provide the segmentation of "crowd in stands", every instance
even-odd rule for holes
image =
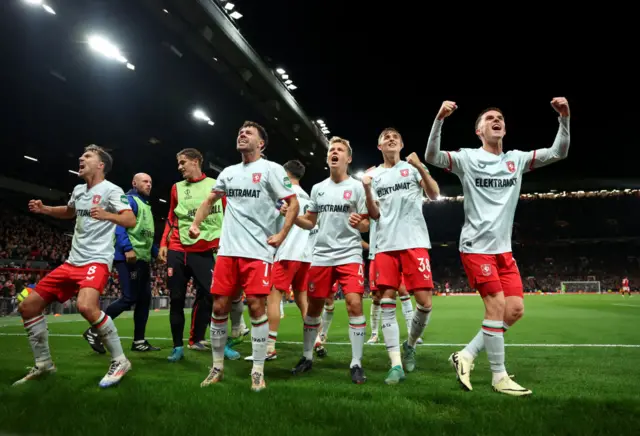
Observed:
[[[640,232],[637,227],[639,197],[628,195],[600,195],[590,198],[558,197],[553,200],[528,198],[522,199],[517,211],[513,234],[514,244],[514,256],[517,260],[526,290],[558,291],[562,281],[600,281],[602,291],[619,289],[622,277],[629,276],[632,289],[637,289],[640,282]],[[73,229],[73,221],[62,222],[32,215],[0,201],[0,297],[14,296],[13,281],[22,279],[26,284],[37,282],[46,271],[54,268],[64,262],[69,251]],[[456,243],[459,237],[463,216],[462,206],[457,200],[424,204],[431,237],[434,242],[431,252],[432,270],[438,291],[444,291],[447,282],[451,292],[471,292],[459,258]],[[152,296],[168,296],[166,265],[152,263]],[[104,293],[104,297],[117,297],[119,293],[118,277],[114,272]],[[193,283],[189,284],[188,297],[195,294]]]

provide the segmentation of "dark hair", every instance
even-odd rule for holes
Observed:
[[[491,111],[495,111],[499,113],[504,117],[503,113],[499,108],[495,107],[489,107],[481,112],[478,116],[475,123],[475,130],[477,130],[479,125],[482,120],[482,118],[487,112]]]
[[[182,155],[191,160],[196,160],[198,161],[200,166],[202,166],[203,160],[203,156],[200,151],[194,148],[186,148],[177,153],[176,158],[177,158]]]
[[[264,143],[263,150],[267,147],[268,143],[268,136],[266,131],[263,126],[255,122],[251,121],[245,121],[242,126],[241,128],[252,127],[256,128],[258,132],[259,137],[263,140]]]
[[[104,165],[104,174],[109,173],[112,168],[113,164],[113,159],[111,155],[101,147],[94,144],[92,144],[84,148],[84,152],[92,152],[97,154],[101,161]]]
[[[304,176],[306,167],[298,160],[290,160],[283,165],[284,169],[293,176],[294,179],[300,180]]]
[[[25,287],[25,284],[23,280],[19,279],[13,281],[14,286],[17,294],[21,292]]]

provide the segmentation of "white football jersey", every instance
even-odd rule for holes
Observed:
[[[335,266],[353,263],[363,263],[361,237],[359,230],[350,226],[348,221],[351,213],[367,214],[364,189],[361,182],[351,177],[340,183],[336,184],[329,178],[313,186],[311,193],[311,201],[307,211],[318,214],[317,219],[318,231],[313,251],[312,266]]]
[[[122,189],[109,181],[104,180],[87,190],[87,184],[76,185],[68,202],[68,207],[75,209],[76,220],[74,234],[72,241],[70,253],[67,262],[72,265],[79,266],[95,263],[106,264],[111,271],[115,250],[115,233],[116,225],[109,221],[100,221],[91,217],[90,212],[92,207],[100,207],[109,212],[118,214],[126,210],[131,210],[129,202]]]
[[[406,161],[399,161],[393,168],[386,168],[381,165],[370,170],[365,174],[372,178],[372,186],[373,196],[379,205],[380,215],[377,221],[376,234],[376,253],[419,248],[431,248],[428,229],[422,212],[423,200],[423,189],[421,183],[422,179],[418,170]]]
[[[261,260],[268,263],[273,263],[276,249],[267,243],[267,239],[278,232],[277,223],[277,215],[274,211],[274,205],[279,200],[295,196],[292,184],[282,166],[273,162],[262,158],[247,164],[241,163],[227,167],[220,174],[212,191],[225,193],[227,202],[218,255],[222,256],[239,257]]]
[[[312,246],[309,242],[311,232],[317,228],[309,231],[294,225],[291,229],[286,238],[276,252],[275,261],[286,260],[305,262],[310,263],[312,258]],[[304,215],[308,209],[310,204],[310,196],[298,185],[293,185],[293,189],[297,196],[300,205],[299,216]],[[284,224],[284,217],[278,213],[278,229],[280,230]]]
[[[370,218],[369,237],[369,251],[368,260],[375,260],[376,248],[376,238],[377,234],[376,230],[377,226],[377,221]]]

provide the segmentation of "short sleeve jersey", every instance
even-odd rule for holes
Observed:
[[[531,169],[531,165],[535,160],[533,151],[527,152],[513,150],[496,155],[481,148],[463,149],[456,152],[447,152],[449,159],[449,170],[459,176],[463,186],[465,221],[462,229],[459,246],[460,252],[484,254],[498,254],[512,251],[511,241],[513,221],[520,194],[522,175]]]
[[[90,212],[93,207],[100,207],[109,212],[117,214],[131,209],[128,199],[121,188],[106,180],[104,180],[89,189],[86,184],[77,185],[73,191],[67,206],[75,209],[76,219],[74,234],[70,253],[67,262],[75,266],[82,266],[92,263],[106,264],[111,269],[115,251],[114,241],[116,225],[109,221],[102,221],[92,218]]]
[[[286,260],[305,262],[310,263],[312,254],[312,247],[309,243],[309,238],[312,231],[306,230],[294,225],[291,229],[286,238],[276,252],[275,261]],[[304,215],[309,208],[310,198],[308,194],[298,185],[293,185],[293,189],[297,196],[299,203],[299,216]],[[280,230],[284,224],[284,217],[279,214],[278,223],[278,230]]]
[[[277,225],[277,215],[274,211],[274,205],[279,200],[286,199],[295,195],[291,182],[282,166],[262,158],[247,164],[241,163],[227,167],[220,174],[212,191],[226,194],[227,202],[218,255],[233,257],[238,257],[261,260],[273,264],[275,249],[267,243],[267,239],[278,232]]]
[[[329,178],[317,184],[312,188],[310,205],[307,211],[318,214],[317,221],[318,230],[313,251],[312,266],[335,266],[353,263],[363,264],[361,238],[359,230],[348,225],[350,213],[367,214],[364,189],[361,182],[350,177],[339,183],[335,183]]]
[[[418,170],[406,161],[399,161],[396,165],[390,168],[379,166],[365,173],[372,178],[372,187],[374,199],[379,203],[380,216],[377,221],[376,236],[376,253],[419,248],[431,248],[429,233],[422,211],[423,197],[422,179]]]

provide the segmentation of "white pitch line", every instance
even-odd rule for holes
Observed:
[[[611,305],[618,306],[635,307],[640,308],[640,305],[632,304],[614,303]]]
[[[578,348],[582,347],[587,348],[640,348],[640,344],[505,344],[505,346],[512,347],[567,348]],[[468,344],[444,343],[424,343],[417,346],[438,347],[455,347],[464,346]],[[73,334],[51,334],[50,332],[49,337],[83,338],[81,335]],[[160,337],[147,337],[146,339],[151,340],[172,341],[172,338]],[[342,346],[351,345],[351,342],[327,342],[326,345],[340,345]],[[303,345],[303,342],[291,341],[279,341],[277,343],[295,345]],[[0,333],[0,336],[25,336],[25,333]],[[120,336],[121,339],[133,339],[133,337],[124,336]],[[376,344],[368,344],[366,345],[384,346],[383,342]]]

